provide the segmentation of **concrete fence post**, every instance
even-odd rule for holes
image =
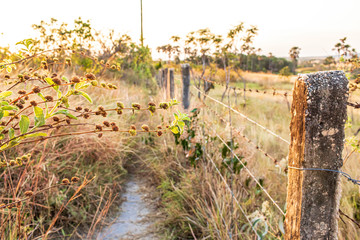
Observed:
[[[172,68],[170,69],[169,70],[169,84],[170,98],[173,99],[175,98],[175,92],[174,77],[174,69]]]
[[[347,116],[348,81],[342,70],[300,75],[296,81],[293,93],[293,100],[291,110],[292,117],[290,126],[291,134],[291,142],[289,152],[289,161],[286,216],[285,223],[285,239],[337,239],[338,229],[338,220],[339,204],[341,195],[340,176],[338,172],[325,171],[320,169],[339,170],[343,165],[342,154],[344,142],[344,126]]]
[[[184,109],[188,109],[190,105],[190,65],[188,64],[183,64],[181,65],[182,75],[183,90],[182,93],[182,101]]]

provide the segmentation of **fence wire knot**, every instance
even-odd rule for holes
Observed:
[[[352,182],[352,183],[360,186],[360,180],[354,179],[347,173],[337,170],[331,169],[313,168],[300,168],[289,166],[287,167],[290,169],[294,169],[304,171],[320,171],[335,172],[340,174],[344,177],[347,178],[348,181]]]

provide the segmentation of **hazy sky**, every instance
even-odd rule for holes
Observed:
[[[169,38],[173,35],[185,36],[188,32],[208,27],[213,32],[217,34],[224,34],[233,26],[241,22],[245,22],[247,26],[254,25],[259,28],[259,35],[255,38],[254,47],[262,49],[264,54],[271,52],[278,56],[287,56],[289,49],[293,46],[298,46],[302,49],[299,56],[313,56],[334,54],[331,50],[338,39],[347,36],[350,45],[360,51],[360,0],[250,0],[246,1],[240,0],[143,0],[145,44],[153,48],[168,43]],[[42,20],[48,21],[52,17],[64,22],[72,23],[74,19],[80,16],[84,19],[90,19],[95,29],[114,29],[118,32],[128,34],[137,41],[140,37],[140,0],[63,0],[59,1],[49,0],[14,0],[10,1],[0,0],[2,7],[0,18],[1,23],[0,34],[0,45],[12,45],[22,39],[34,36],[31,25]]]

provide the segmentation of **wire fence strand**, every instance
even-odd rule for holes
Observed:
[[[244,210],[235,196],[234,192],[232,190],[228,184],[226,180],[223,175],[222,175],[220,171],[213,160],[207,152],[206,154],[207,158],[208,158],[217,172],[224,183],[227,189],[230,193],[232,197],[236,203],[242,213],[245,217],[250,226],[254,232],[258,237],[260,237],[257,232],[250,220],[248,216],[246,214],[245,210]]]
[[[237,110],[231,107],[230,107],[221,101],[218,100],[206,94],[202,91],[196,87],[194,87],[194,88],[208,98],[227,108],[228,108],[235,113],[239,115],[243,118],[261,128],[277,138],[290,145],[290,142],[282,137],[271,130],[267,128],[250,118],[245,115]]]
[[[284,217],[285,215],[284,211],[279,207],[279,206],[276,202],[271,196],[268,192],[260,183],[251,171],[246,166],[241,160],[233,151],[229,146],[219,134],[215,132],[216,135],[223,143],[234,155],[242,166],[248,173],[258,185],[262,190],[268,197],[270,200],[274,205],[280,212]]]
[[[239,130],[236,128],[232,126],[230,126],[235,132],[243,138],[257,150],[261,152],[264,156],[270,159],[276,165],[280,162],[275,158],[273,157],[250,139]],[[208,106],[205,104],[211,112],[215,115],[222,121],[228,123],[228,121],[219,115],[216,111],[212,109]]]

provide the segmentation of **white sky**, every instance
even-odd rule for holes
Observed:
[[[293,46],[298,46],[302,49],[299,57],[310,56],[320,56],[334,54],[331,50],[338,39],[347,36],[350,45],[360,51],[360,0],[239,0],[143,0],[144,22],[144,33],[145,43],[153,49],[160,45],[166,44],[172,35],[185,36],[188,32],[208,27],[213,32],[217,34],[224,34],[233,26],[243,21],[247,26],[254,25],[259,28],[259,35],[255,38],[254,47],[262,49],[264,54],[271,52],[277,56],[288,56],[289,49]],[[35,35],[31,27],[34,23],[38,24],[42,20],[49,21],[52,16],[62,22],[72,23],[74,19],[80,16],[85,20],[90,19],[93,25],[97,30],[106,29],[113,29],[117,32],[129,34],[134,40],[140,39],[140,0],[63,0],[59,1],[49,0],[14,0],[10,1],[0,0],[2,10],[0,16],[1,25],[0,32],[0,45],[12,45],[21,40]]]

